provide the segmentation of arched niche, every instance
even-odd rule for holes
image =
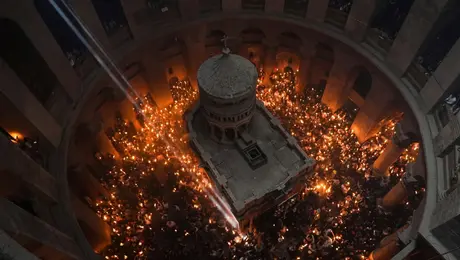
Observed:
[[[370,72],[365,68],[361,66],[360,67],[354,68],[351,73],[349,81],[352,85],[352,90],[353,90],[360,96],[361,96],[364,100],[370,91],[372,86],[372,76]]]
[[[264,32],[261,29],[257,28],[247,28],[241,32],[240,36],[242,39],[242,43],[245,44],[262,44],[263,42],[263,40],[266,36]]]
[[[292,32],[283,32],[278,36],[279,44],[280,42],[280,47],[283,47],[291,49],[297,51],[299,51],[303,43],[301,38],[296,34]]]
[[[281,70],[283,70],[287,67],[291,68],[295,71],[299,69],[300,67],[300,58],[298,55],[291,51],[283,51],[278,53],[277,52],[276,58],[277,64],[277,68]]]

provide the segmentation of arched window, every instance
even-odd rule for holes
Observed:
[[[304,17],[306,16],[309,0],[285,0],[284,9],[284,13],[290,14],[295,16]]]
[[[124,29],[128,34],[131,39],[131,34],[129,28],[129,26],[124,13],[123,8],[119,0],[92,0],[95,9],[107,35],[111,36],[120,31]]]
[[[453,1],[456,5],[446,7],[445,9],[439,17],[429,34],[425,43],[420,50],[419,54],[418,61],[426,71],[430,74],[434,72],[447,54],[460,37],[460,32],[459,28],[460,20],[460,3],[457,1]]]
[[[42,104],[45,104],[52,94],[54,89],[60,85],[56,77],[40,54],[19,26],[15,22],[8,19],[0,19],[0,34],[2,35],[2,39],[0,42],[0,56],[11,68],[28,88]]]
[[[348,18],[349,13],[350,13],[353,2],[353,0],[329,0],[328,7],[326,14],[325,21],[326,22],[337,27],[342,29],[344,28]]]
[[[375,1],[377,4],[376,9],[376,13],[371,21],[371,28],[377,29],[380,33],[379,37],[383,38],[387,38],[391,40],[395,39],[405,20],[414,1],[414,0],[395,1],[393,0],[386,0],[384,1]]]
[[[456,1],[453,1],[446,6],[435,23],[425,39],[416,56],[406,71],[405,78],[410,81],[417,91],[419,91],[424,87],[432,73],[436,70],[458,39],[460,35],[460,30],[458,30],[458,25],[460,21],[460,2]]]
[[[371,88],[372,84],[372,77],[370,73],[365,69],[361,69],[357,77],[354,82],[353,86],[353,90],[357,93],[364,99],[365,99]]]
[[[76,68],[84,62],[88,55],[88,50],[67,24],[61,16],[49,2],[48,0],[35,0],[34,3],[37,10],[57,42],[68,59],[72,67]],[[60,1],[55,1],[62,11],[62,15],[65,15],[81,33],[81,28],[70,12],[69,12],[64,4]]]
[[[262,42],[265,37],[265,35],[263,31],[258,28],[248,28],[244,30],[241,33],[242,42],[244,43],[251,44],[262,44]]]
[[[242,0],[242,7],[243,9],[252,10],[257,10],[261,11],[265,10],[265,0]]]

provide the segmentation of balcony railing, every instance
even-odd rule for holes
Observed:
[[[393,43],[393,40],[388,37],[385,33],[375,28],[371,28],[373,29],[369,29],[366,35],[365,42],[367,43],[381,53],[386,53],[390,50]]]
[[[222,1],[220,0],[200,0],[200,11],[203,15],[204,14],[223,11],[222,10]]]
[[[249,10],[261,11],[265,10],[265,0],[242,0],[242,9]]]
[[[172,0],[167,2],[162,5],[158,6],[147,7],[138,11],[133,15],[135,22],[139,25],[150,23],[157,25],[159,25],[173,22],[181,18],[181,15],[179,9],[177,0]]]
[[[327,10],[325,20],[325,22],[330,24],[340,29],[342,29],[345,27],[348,17],[348,13],[345,12],[334,8],[329,7]]]
[[[285,0],[284,11],[284,13],[304,18],[306,16],[308,4],[309,1],[307,0]]]
[[[405,76],[414,87],[417,92],[420,92],[427,82],[430,76],[431,76],[429,72],[418,63],[415,61],[411,63],[411,64],[407,70]]]

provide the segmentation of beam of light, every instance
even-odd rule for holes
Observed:
[[[135,99],[143,99],[135,90],[107,53],[94,35],[90,31],[69,5],[64,0],[62,2],[66,8],[83,30],[85,34],[97,48],[99,52],[92,46],[65,14],[60,7],[56,4],[55,0],[48,0],[58,13],[79,39],[91,53],[114,82],[116,86],[120,89],[132,104],[136,110],[143,114],[144,118],[150,121],[150,117],[148,117],[144,114]],[[216,198],[211,200],[215,205],[216,207],[234,228],[238,228],[238,226],[236,218],[229,209],[228,205],[214,189],[206,188],[205,191],[210,198]],[[176,158],[183,158],[186,153],[162,134],[161,131],[157,131],[160,135],[161,140],[167,144],[168,149],[173,153]],[[181,160],[179,160],[183,168],[189,166]],[[155,122],[149,122],[149,126],[155,126]],[[127,88],[134,93],[135,97],[130,94]],[[104,56],[102,57],[98,54],[100,53]]]

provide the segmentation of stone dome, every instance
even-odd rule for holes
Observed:
[[[219,54],[208,59],[199,67],[197,78],[201,90],[214,97],[223,99],[234,98],[241,96],[249,92],[254,91],[257,84],[258,73],[256,67],[247,59],[239,55],[231,54]]]

